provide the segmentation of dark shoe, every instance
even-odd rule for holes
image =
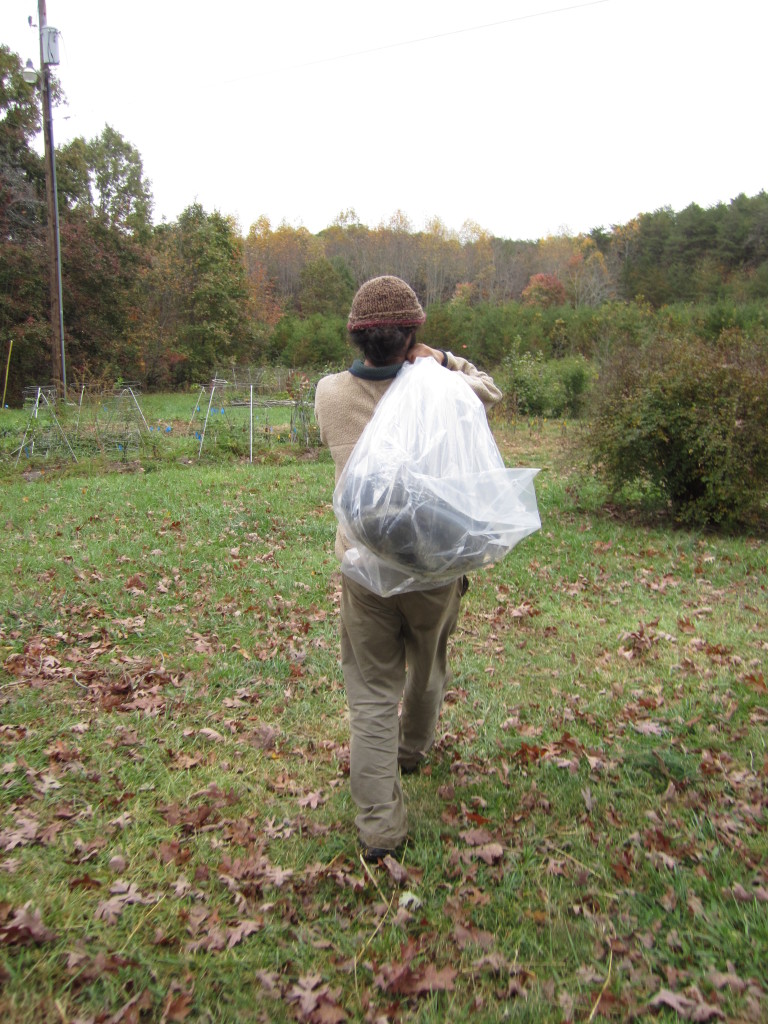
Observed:
[[[420,761],[410,765],[404,764],[399,765],[401,775],[410,775],[418,772],[420,769],[423,762]]]
[[[382,860],[388,855],[394,855],[395,850],[393,849],[378,847],[370,847],[365,844],[361,844],[361,853],[364,860],[368,863],[376,863],[380,860]]]

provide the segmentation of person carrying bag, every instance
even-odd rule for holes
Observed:
[[[457,625],[461,597],[467,586],[465,572],[502,558],[520,538],[540,527],[532,481],[535,470],[506,470],[484,415],[502,396],[493,379],[465,359],[418,342],[415,333],[426,318],[415,292],[398,277],[385,276],[366,281],[354,298],[348,320],[350,339],[362,352],[347,371],[322,377],[316,388],[315,413],[322,441],[330,448],[335,467],[334,507],[339,521],[335,549],[342,566],[341,621],[341,659],[350,717],[350,788],[358,812],[355,819],[364,857],[371,862],[397,850],[407,838],[407,823],[399,773],[417,770],[432,746],[445,691],[449,685],[448,640]]]

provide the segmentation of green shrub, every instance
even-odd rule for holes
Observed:
[[[563,389],[559,382],[553,382],[547,379],[546,364],[541,354],[524,353],[519,358],[508,361],[509,375],[506,382],[505,393],[508,407],[515,415],[559,415],[564,403]]]
[[[504,394],[504,409],[507,415],[556,417],[581,415],[587,397],[593,374],[589,364],[581,355],[546,361],[540,353],[534,354],[527,352],[519,355],[519,339],[516,339],[513,353],[505,358],[494,376]]]
[[[588,441],[593,459],[617,494],[627,484],[644,484],[669,503],[677,519],[685,524],[734,526],[760,510],[768,484],[768,340],[765,332],[750,340],[734,328],[723,332],[714,344],[692,336],[681,338],[661,333],[646,347],[622,346],[613,351],[604,364],[598,382],[595,414]]]
[[[331,363],[350,363],[354,355],[350,347],[346,327],[346,317],[314,314],[303,320],[292,314],[286,314],[277,324],[271,336],[267,354],[273,362],[292,367],[316,367]]]

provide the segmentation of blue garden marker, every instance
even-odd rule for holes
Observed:
[[[118,450],[121,451],[123,450],[123,446],[122,444],[118,444]]]
[[[200,433],[196,431],[195,434],[196,439],[201,440],[201,435]]]
[[[172,429],[171,426],[166,426],[165,431],[166,434],[170,433]]]

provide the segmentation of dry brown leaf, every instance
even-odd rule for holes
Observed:
[[[39,909],[32,909],[31,900],[21,908],[15,910],[8,904],[0,905],[0,945],[12,945],[23,946],[48,942],[56,939],[58,935],[43,924],[41,913]]]
[[[125,583],[125,589],[134,590],[145,591],[147,587],[142,574],[138,573],[130,576]]]
[[[180,1022],[184,1022],[192,1011],[192,1003],[193,997],[191,993],[176,993],[168,992],[161,1019],[161,1024],[180,1024]]]
[[[487,829],[481,828],[475,828],[460,833],[460,838],[466,843],[471,846],[481,846],[490,843],[493,837]]]
[[[684,995],[667,989],[662,989],[647,1005],[654,1010],[665,1006],[672,1009],[681,1019],[698,1022],[705,1022],[716,1018],[725,1020],[725,1015],[719,1007],[705,1003],[701,1000],[695,1000]]]
[[[453,936],[459,949],[465,949],[472,946],[477,946],[481,949],[486,950],[491,950],[494,944],[495,939],[492,933],[472,927],[466,927],[460,923],[457,923],[454,928]]]
[[[198,733],[202,738],[217,742],[224,741],[224,736],[212,728],[208,727],[201,728]]]
[[[486,864],[491,865],[502,859],[504,852],[504,848],[499,842],[492,842],[474,848],[472,852],[477,857],[484,861]]]
[[[126,883],[119,879],[110,887],[111,898],[98,904],[94,915],[97,920],[102,920],[111,925],[115,923],[125,907],[134,904],[142,904],[147,905],[155,902],[155,896],[144,896],[133,883]]]
[[[312,809],[316,809],[320,805],[326,802],[327,798],[323,795],[321,790],[317,790],[306,794],[298,799],[298,805],[301,807],[308,807]]]
[[[246,937],[259,931],[263,926],[263,919],[249,919],[241,921],[238,925],[227,929],[227,948],[231,948],[243,941]]]
[[[323,999],[310,1017],[311,1024],[341,1024],[349,1018],[346,1013],[336,1002],[328,1002]]]
[[[404,884],[410,880],[410,876],[408,870],[394,858],[391,854],[387,854],[383,859],[383,863],[393,881],[399,884]]]
[[[382,986],[388,991],[406,995],[425,995],[435,991],[453,991],[457,971],[450,967],[437,968],[432,963],[423,968],[412,969],[406,965],[401,969],[397,969],[391,983]]]
[[[735,992],[740,994],[748,988],[748,983],[743,980],[731,971],[723,973],[712,969],[707,976],[707,980],[717,989],[720,990],[727,986]]]

